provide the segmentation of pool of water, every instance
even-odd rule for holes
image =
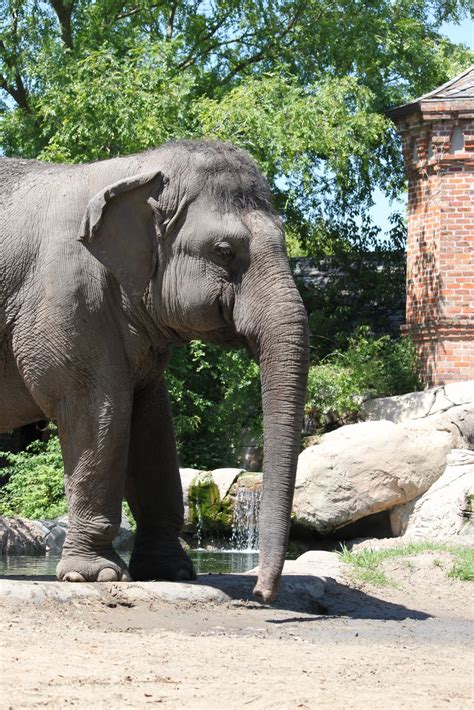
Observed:
[[[226,550],[191,550],[189,553],[193,561],[197,574],[216,573],[243,573],[258,565],[258,552],[253,552]],[[26,576],[30,577],[45,576],[54,576],[56,567],[59,560],[58,556],[47,554],[43,556],[14,556],[0,557],[0,577],[11,576]],[[129,554],[123,554],[124,561],[128,562]]]
[[[226,573],[230,572],[235,573],[241,573],[249,571],[258,565],[259,556],[258,552],[252,552],[232,550],[218,550],[214,551],[200,550],[191,550],[189,553],[193,561],[195,569],[198,574],[207,573]]]

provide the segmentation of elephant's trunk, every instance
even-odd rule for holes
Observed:
[[[277,261],[272,273],[268,275],[268,260],[265,283],[260,282],[245,310],[252,312],[251,321],[256,316],[259,324],[256,332],[247,335],[259,352],[264,423],[264,461],[263,490],[259,521],[260,562],[258,580],[253,593],[267,602],[271,602],[276,596],[287,549],[297,461],[299,453],[309,358],[308,330],[305,310],[290,273],[286,258],[283,254]]]
[[[282,316],[280,325],[273,327],[269,343],[262,342],[260,350],[261,381],[264,422],[264,461],[263,490],[259,521],[260,562],[258,580],[254,593],[268,603],[275,598],[287,548],[297,462],[300,444],[308,365],[307,330],[305,317],[300,314],[290,320]]]

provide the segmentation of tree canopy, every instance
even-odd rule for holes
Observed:
[[[395,134],[383,112],[387,107],[414,97],[438,85],[473,61],[473,53],[443,37],[439,30],[444,21],[459,21],[470,12],[470,0],[339,0],[43,0],[0,0],[0,138],[4,153],[57,161],[80,162],[135,152],[172,138],[204,136],[229,140],[251,151],[273,186],[278,206],[299,238],[307,241],[319,224],[366,212],[375,186],[394,197],[403,185],[403,174]]]

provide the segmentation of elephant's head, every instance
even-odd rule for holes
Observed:
[[[147,287],[156,324],[170,343],[198,339],[247,346],[260,363],[264,422],[264,478],[260,522],[260,564],[258,580],[254,593],[269,602],[275,597],[286,552],[308,366],[308,336],[306,315],[288,265],[281,221],[272,209],[268,186],[249,155],[229,145],[211,142],[179,142],[154,151],[156,170],[128,178],[108,187],[91,200],[82,224],[80,238],[92,253],[114,274],[132,302],[141,300]]]

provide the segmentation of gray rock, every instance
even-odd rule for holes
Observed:
[[[306,449],[299,457],[293,510],[295,522],[324,534],[369,515],[406,503],[424,493],[440,476],[445,468],[448,454],[452,448],[468,448],[472,434],[471,409],[467,406],[451,407],[448,412],[397,424],[386,420],[360,423],[343,427],[322,437],[320,444]]]
[[[35,525],[36,525],[42,529],[47,528],[45,529],[50,530],[57,526],[57,521],[55,520],[43,520],[33,521]]]
[[[0,554],[5,555],[41,555],[46,553],[46,546],[44,538],[44,532],[40,531],[31,521],[18,517],[0,517]]]
[[[71,584],[67,582],[32,582],[13,580],[7,579],[0,579],[0,598],[12,598],[24,601],[39,603],[51,600],[62,601],[68,601],[80,598],[94,597],[101,598],[101,592],[97,585],[88,583],[80,584]]]
[[[240,474],[245,473],[242,469],[236,468],[219,468],[221,469],[216,469],[210,472],[213,480],[218,487],[220,500],[223,501],[234,482]]]
[[[20,518],[0,518],[0,554],[11,555],[30,555],[43,554],[48,551],[57,554],[61,554],[68,527],[68,516],[63,516],[57,519],[48,521],[44,520],[33,521]],[[119,551],[127,551],[133,548],[134,534],[131,530],[128,520],[124,517],[118,534],[114,541],[115,548]]]
[[[302,554],[295,560],[286,560],[284,564],[283,571],[284,578],[295,576],[307,575],[316,578],[322,586],[330,579],[338,581],[343,581],[344,577],[343,572],[343,564],[340,557],[337,553],[333,552],[317,550],[311,550]],[[259,568],[256,568],[245,574],[256,574]],[[321,591],[320,596],[323,596]]]
[[[42,603],[52,600],[64,602],[74,601],[80,598],[95,598],[108,604],[133,604],[139,601],[150,602],[154,600],[175,603],[201,603],[228,604],[236,601],[240,604],[244,601],[256,602],[251,593],[256,579],[253,575],[229,574],[225,575],[201,575],[196,582],[185,583],[159,582],[107,583],[92,583],[74,584],[51,581],[30,582],[5,579],[0,579],[0,598],[13,598],[36,603]],[[306,571],[297,570],[288,574],[284,572],[281,581],[277,605],[309,612],[318,611],[318,604],[325,592],[326,581]]]
[[[397,423],[430,416],[447,411],[452,408],[460,405],[471,404],[474,408],[474,380],[452,383],[447,385],[433,388],[421,392],[417,392],[386,398],[380,398],[368,400],[362,404],[360,418],[365,421],[387,420]]]
[[[190,521],[189,498],[188,493],[193,480],[202,472],[198,469],[186,468],[180,468],[180,475],[182,488],[184,509],[184,513],[185,529],[189,528]]]
[[[67,529],[64,526],[56,525],[51,528],[49,532],[45,538],[45,542],[48,550],[56,554],[60,554],[61,553],[66,536]]]
[[[471,497],[474,496],[474,451],[454,449],[448,456],[446,469],[440,477],[424,494],[405,505],[396,507],[391,511],[390,518],[393,534],[399,536],[443,539],[449,536],[461,534],[466,527],[472,535],[474,531],[468,521],[472,513],[470,506]]]
[[[121,526],[117,535],[113,543],[116,550],[120,552],[131,551],[133,548],[135,536],[133,531],[132,531],[130,523],[125,515],[124,515],[121,522]]]
[[[180,469],[180,474],[183,492],[185,531],[189,532],[193,530],[194,521],[189,506],[189,491],[192,485],[201,482],[212,481],[218,488],[219,498],[214,501],[215,513],[217,515],[223,500],[235,486],[235,482],[242,476],[247,475],[247,472],[238,468],[221,468],[210,471],[202,471],[195,469]]]

